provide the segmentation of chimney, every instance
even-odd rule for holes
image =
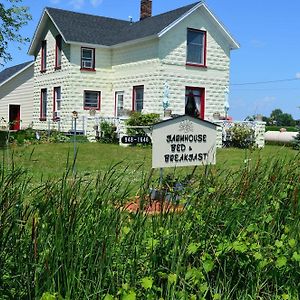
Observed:
[[[152,0],[141,0],[140,18],[140,20],[142,20],[152,16]]]

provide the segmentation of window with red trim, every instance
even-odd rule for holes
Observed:
[[[84,91],[84,109],[87,110],[100,110],[101,92],[97,91]]]
[[[194,87],[186,87],[185,96],[185,114],[195,117],[200,117],[198,118],[204,119],[205,101],[205,90],[204,88]]]
[[[56,36],[56,44],[55,61],[55,69],[59,69],[61,68],[62,56],[62,39],[61,35],[57,35],[59,36]]]
[[[133,89],[133,101],[132,110],[134,111],[141,112],[143,108],[144,98],[144,86],[134,86]]]
[[[201,30],[192,29],[188,29],[187,32],[187,64],[190,65],[206,66],[206,32]]]
[[[47,42],[45,39],[43,42],[42,40],[41,51],[41,72],[45,72],[46,71],[47,63]]]
[[[95,70],[95,50],[94,48],[90,48],[82,47],[81,50],[81,69],[86,70]]]
[[[61,104],[61,87],[54,87],[53,96],[53,120],[60,120]]]
[[[40,119],[41,121],[45,121],[47,117],[47,89],[41,89],[40,102]]]

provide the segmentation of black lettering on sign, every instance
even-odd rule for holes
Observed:
[[[188,134],[184,135],[167,135],[166,139],[167,143],[183,143],[187,142],[192,143],[206,143],[207,141],[207,135],[205,134],[198,134],[194,135],[190,134],[191,135]]]

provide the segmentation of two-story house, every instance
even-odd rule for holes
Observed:
[[[167,89],[168,104],[173,114],[184,114],[188,108],[189,97],[193,96],[199,118],[211,119],[214,113],[224,114],[224,104],[225,92],[229,85],[230,51],[239,48],[238,44],[203,2],[199,2],[152,17],[152,0],[141,0],[141,14],[139,22],[127,21],[51,8],[45,9],[36,30],[28,53],[35,56],[34,73],[34,106],[33,119],[35,128],[46,128],[47,121],[64,123],[64,119],[69,119],[73,111],[77,111],[80,116],[90,116],[90,111],[99,116],[119,116],[126,110],[158,113],[163,116],[163,99]]]

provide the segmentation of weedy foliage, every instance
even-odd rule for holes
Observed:
[[[15,168],[8,170],[1,169],[0,187],[1,191],[0,256],[0,299],[103,299],[107,300],[162,299],[299,299],[300,289],[300,211],[299,200],[300,156],[292,160],[282,159],[256,162],[253,166],[249,160],[238,172],[228,174],[208,168],[195,171],[174,199],[186,208],[180,213],[159,213],[151,216],[143,213],[127,213],[122,207],[132,193],[129,189],[130,178],[125,177],[126,169],[120,164],[113,166],[94,180],[89,180],[69,174],[68,170],[63,178],[44,183],[39,186],[32,186],[25,171]],[[140,197],[145,201],[152,178],[141,179]]]

